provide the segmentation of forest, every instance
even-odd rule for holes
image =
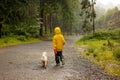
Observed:
[[[25,38],[30,37],[37,37],[49,35],[54,33],[53,32],[54,27],[59,26],[62,28],[63,33],[67,35],[78,34],[83,34],[85,33],[94,31],[100,28],[113,29],[119,28],[119,17],[120,12],[118,8],[116,7],[107,11],[107,12],[100,15],[98,15],[102,13],[95,8],[94,10],[94,5],[97,3],[93,0],[91,2],[88,0],[74,0],[76,1],[71,0],[67,1],[68,0],[60,0],[62,1],[56,0],[51,1],[47,0],[28,0],[30,1],[22,0],[23,1],[15,0],[11,1],[7,0],[1,0],[0,5],[1,6],[0,13],[0,38],[4,38],[3,37],[16,35],[17,36],[24,36]]]
[[[61,27],[64,34],[68,35],[84,33],[86,31],[91,31],[86,29],[87,24],[91,24],[92,25],[89,19],[94,20],[95,16],[95,12],[92,6],[94,6],[93,2],[91,3],[87,0],[86,1],[88,2],[78,0],[72,1],[74,0],[68,0],[70,1],[64,0],[60,0],[62,1],[56,0],[50,0],[52,1],[46,0],[28,0],[30,1],[24,0],[21,1],[17,0],[10,1],[8,0],[1,0],[0,4],[1,8],[0,14],[0,38],[8,36],[18,35],[19,36],[24,36],[25,38],[30,37],[38,37],[52,34],[53,32],[54,27],[59,26]],[[82,28],[84,28],[85,31],[82,30]],[[85,15],[80,15],[83,14],[86,13]],[[90,10],[90,12],[87,11]],[[83,25],[84,27],[82,27]]]
[[[5,36],[16,35],[21,35],[27,37],[36,37],[43,36],[48,34],[52,34],[53,32],[53,28],[56,26],[60,26],[63,30],[63,32],[69,31],[69,32],[65,34],[72,34],[73,31],[74,33],[77,27],[73,27],[75,26],[78,26],[79,24],[77,20],[79,20],[78,16],[79,12],[77,11],[78,7],[79,6],[78,1],[71,1],[73,0],[68,1],[60,0],[62,1],[55,0],[51,1],[47,0],[28,0],[30,1],[25,0],[19,1],[21,0],[15,0],[11,1],[7,0],[1,0],[0,4],[1,8],[0,15],[0,36],[1,38]]]
[[[96,7],[95,8],[96,2],[96,0],[0,0],[0,47],[19,44],[26,43],[36,42],[42,40],[42,38],[48,39],[50,38],[51,39],[54,33],[54,29],[57,25],[58,26],[62,29],[62,31],[65,36],[69,35],[74,36],[78,36],[82,35],[83,37],[75,43],[86,50],[88,51],[82,53],[85,57],[90,58],[95,63],[99,65],[107,71],[115,75],[120,76],[120,25],[120,11],[118,7],[117,6],[111,9],[109,9],[105,12],[101,13],[103,11]],[[109,66],[109,65],[113,65],[114,66]]]

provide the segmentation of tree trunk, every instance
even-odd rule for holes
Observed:
[[[2,24],[3,18],[0,18],[0,39],[2,36]]]
[[[45,34],[47,34],[47,16],[44,16],[44,20],[45,26]]]
[[[50,33],[52,33],[52,14],[50,14]]]
[[[2,24],[0,24],[0,39],[2,37],[2,33],[1,28],[2,30]]]
[[[40,28],[39,33],[40,36],[43,36],[43,26],[42,28],[43,24],[40,24]]]
[[[95,32],[95,25],[94,21],[95,17],[94,5],[94,1],[92,0],[92,19],[93,17],[92,22],[93,20],[92,24],[93,30],[93,35]]]
[[[39,35],[42,36],[43,36],[43,14],[44,8],[43,10],[44,0],[40,0],[40,9],[41,7],[40,16],[40,24]]]
[[[94,18],[93,19],[93,35],[95,33],[95,29]]]

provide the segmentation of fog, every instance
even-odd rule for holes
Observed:
[[[106,10],[110,8],[112,8],[116,6],[120,9],[120,0],[96,0],[96,6],[99,7],[104,8]]]

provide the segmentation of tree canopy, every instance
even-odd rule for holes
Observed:
[[[2,36],[6,36],[11,34],[20,35],[31,35],[31,31],[35,33],[37,37],[38,36],[42,36],[50,34],[54,33],[53,32],[54,27],[58,26],[61,27],[62,30],[64,34],[68,34],[69,35],[74,34],[78,34],[82,32],[88,32],[95,31],[95,23],[94,21],[96,17],[94,6],[96,2],[96,0],[10,0],[1,0],[0,3],[0,37]]]
[[[99,29],[99,27],[102,28],[111,29],[112,27],[112,29],[120,27],[119,26],[120,18],[119,20],[120,13],[119,9],[116,7],[114,7],[114,8],[107,10],[107,12],[103,14],[96,20],[96,24]]]

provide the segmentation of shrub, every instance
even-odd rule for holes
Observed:
[[[92,39],[105,40],[109,39],[118,40],[120,39],[120,35],[119,37],[120,33],[120,30],[118,29],[119,30],[114,30],[104,31],[100,31],[96,32],[92,35],[87,35],[81,38],[79,41],[84,41]]]
[[[87,36],[83,36],[79,41],[84,41],[92,39],[92,36],[90,35],[85,35]]]
[[[26,40],[25,36],[19,36],[17,39],[21,41],[25,41]]]
[[[8,39],[6,39],[5,38],[4,43],[8,43]]]
[[[93,53],[93,56],[94,58],[98,56],[98,54],[97,53]]]
[[[87,52],[86,55],[89,56],[91,54]]]
[[[88,50],[89,53],[93,53],[94,52],[94,48],[93,47],[89,47]]]
[[[101,46],[101,50],[103,51],[106,51],[107,49],[107,47],[105,46]]]
[[[115,49],[113,50],[113,54],[116,59],[120,59],[120,48]]]

